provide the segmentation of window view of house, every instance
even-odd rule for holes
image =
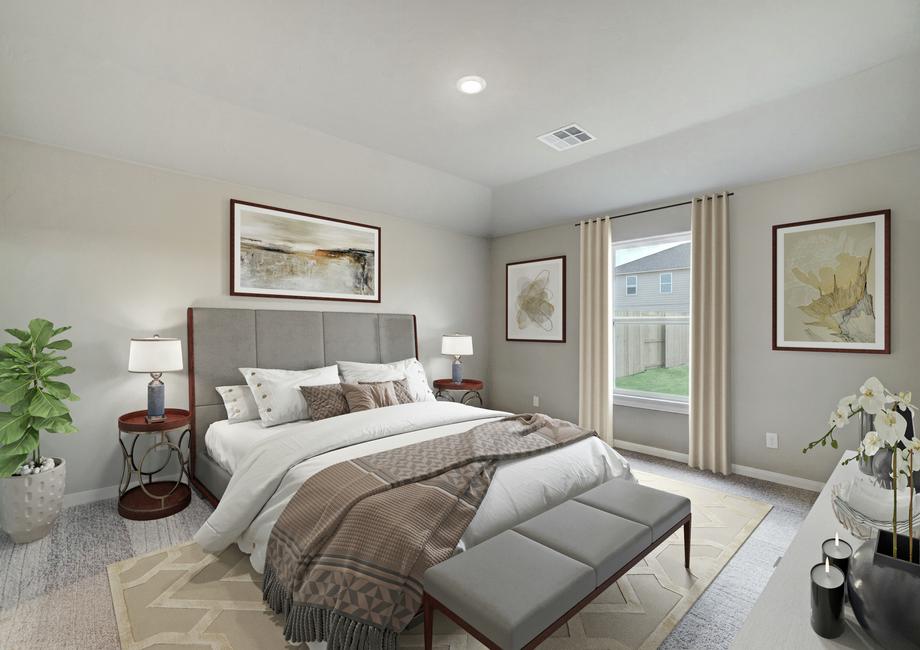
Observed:
[[[638,279],[636,275],[630,275],[626,277],[626,295],[632,296],[637,295],[637,287]]]
[[[679,236],[636,240],[614,245],[613,294],[614,370],[614,393],[686,401],[689,391],[690,236],[687,232]]]
[[[659,293],[664,294],[668,294],[672,293],[672,275],[671,271],[666,273],[661,273],[659,276]]]

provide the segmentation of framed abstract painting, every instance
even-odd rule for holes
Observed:
[[[338,219],[231,199],[231,295],[367,302],[381,302],[380,271],[380,228]]]
[[[890,209],[773,226],[773,349],[890,354]]]
[[[565,291],[566,275],[566,260],[565,255],[506,264],[506,341],[566,342],[566,295]]]

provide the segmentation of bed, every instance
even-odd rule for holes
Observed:
[[[188,309],[189,393],[193,430],[190,446],[193,484],[218,507],[194,538],[205,550],[216,551],[235,543],[249,555],[254,569],[263,571],[265,548],[272,528],[288,501],[306,479],[334,463],[461,432],[508,415],[503,412],[447,402],[427,401],[341,415],[318,421],[300,421],[264,429],[259,420],[230,424],[216,386],[240,383],[239,367],[254,367],[296,370],[349,361],[384,363],[417,356],[416,322],[413,315],[197,308]],[[549,453],[500,463],[484,501],[458,544],[458,551],[473,546],[563,501],[611,479],[632,479],[627,461],[594,436]]]
[[[417,357],[416,318],[410,314],[388,314],[215,308],[190,307],[187,311],[187,341],[189,361],[189,406],[191,413],[192,435],[190,440],[191,478],[193,484],[214,506],[219,502],[230,481],[231,473],[208,453],[205,436],[211,424],[226,419],[226,412],[217,386],[242,384],[239,368],[254,367],[296,370],[321,367],[342,360],[377,363]]]

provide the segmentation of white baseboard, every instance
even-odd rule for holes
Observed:
[[[658,457],[684,463],[687,463],[689,459],[688,454],[631,442],[623,440],[615,440],[613,442],[614,447]]]
[[[69,507],[114,498],[118,496],[118,486],[115,485],[107,487],[66,494],[64,496],[63,507]]]
[[[821,491],[825,484],[821,482],[785,474],[748,466],[732,464],[732,472],[743,476],[817,492]],[[623,449],[684,463],[688,462],[688,454],[621,440],[614,440],[614,446]]]
[[[790,486],[815,492],[821,492],[826,483],[753,467],[734,464],[732,466],[733,472],[741,475],[762,480]]]

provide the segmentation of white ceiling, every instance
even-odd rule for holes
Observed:
[[[859,74],[630,147],[612,152],[564,168],[497,188],[493,192],[491,234],[501,235],[597,214],[628,211],[622,208],[673,198],[681,200],[708,190],[731,190],[762,181],[799,174],[887,154],[920,147],[920,52],[876,67]]]
[[[919,120],[904,113],[903,106],[916,107],[920,84],[920,4],[914,0],[685,0],[562,2],[551,0],[435,2],[428,0],[377,1],[135,0],[0,0],[0,132],[116,157],[404,215],[475,234],[510,232],[566,218],[714,186],[725,186],[920,146]],[[570,151],[556,152],[537,142],[536,135],[575,121],[599,139]],[[467,73],[485,76],[489,87],[479,96],[461,96],[453,83]]]

